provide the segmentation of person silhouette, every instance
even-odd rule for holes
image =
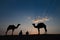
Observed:
[[[22,35],[22,29],[19,34],[20,35]]]
[[[27,30],[26,35],[29,35],[29,32]]]

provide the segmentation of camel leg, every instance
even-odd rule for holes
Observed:
[[[6,34],[7,36],[7,32],[6,30]]]
[[[15,30],[12,30],[12,36],[14,31]]]
[[[40,34],[40,31],[38,27],[38,34]]]
[[[8,31],[8,29],[6,32],[6,36]]]
[[[44,26],[45,32],[47,32],[46,26],[45,28]]]

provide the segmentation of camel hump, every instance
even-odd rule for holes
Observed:
[[[9,29],[16,27],[14,25],[10,25],[9,24],[8,29],[11,28]]]
[[[9,25],[9,27],[14,27],[14,25]]]
[[[38,23],[39,26],[47,26],[43,23]]]

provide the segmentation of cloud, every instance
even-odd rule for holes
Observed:
[[[41,18],[43,17],[38,17],[32,20],[33,23],[37,23],[49,21],[49,19],[50,18],[46,17]]]

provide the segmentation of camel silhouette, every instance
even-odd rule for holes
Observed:
[[[43,23],[38,23],[36,27],[35,24],[31,24],[35,27],[33,28],[37,28],[38,30],[38,34],[40,34],[40,30],[38,29],[43,28],[45,29],[45,32],[47,32],[46,25]]]
[[[18,28],[19,26],[20,25],[22,24],[19,24],[17,26],[13,25],[9,25],[7,29],[6,34],[7,36],[7,32],[10,30],[12,30],[12,36],[14,31],[14,30]]]

